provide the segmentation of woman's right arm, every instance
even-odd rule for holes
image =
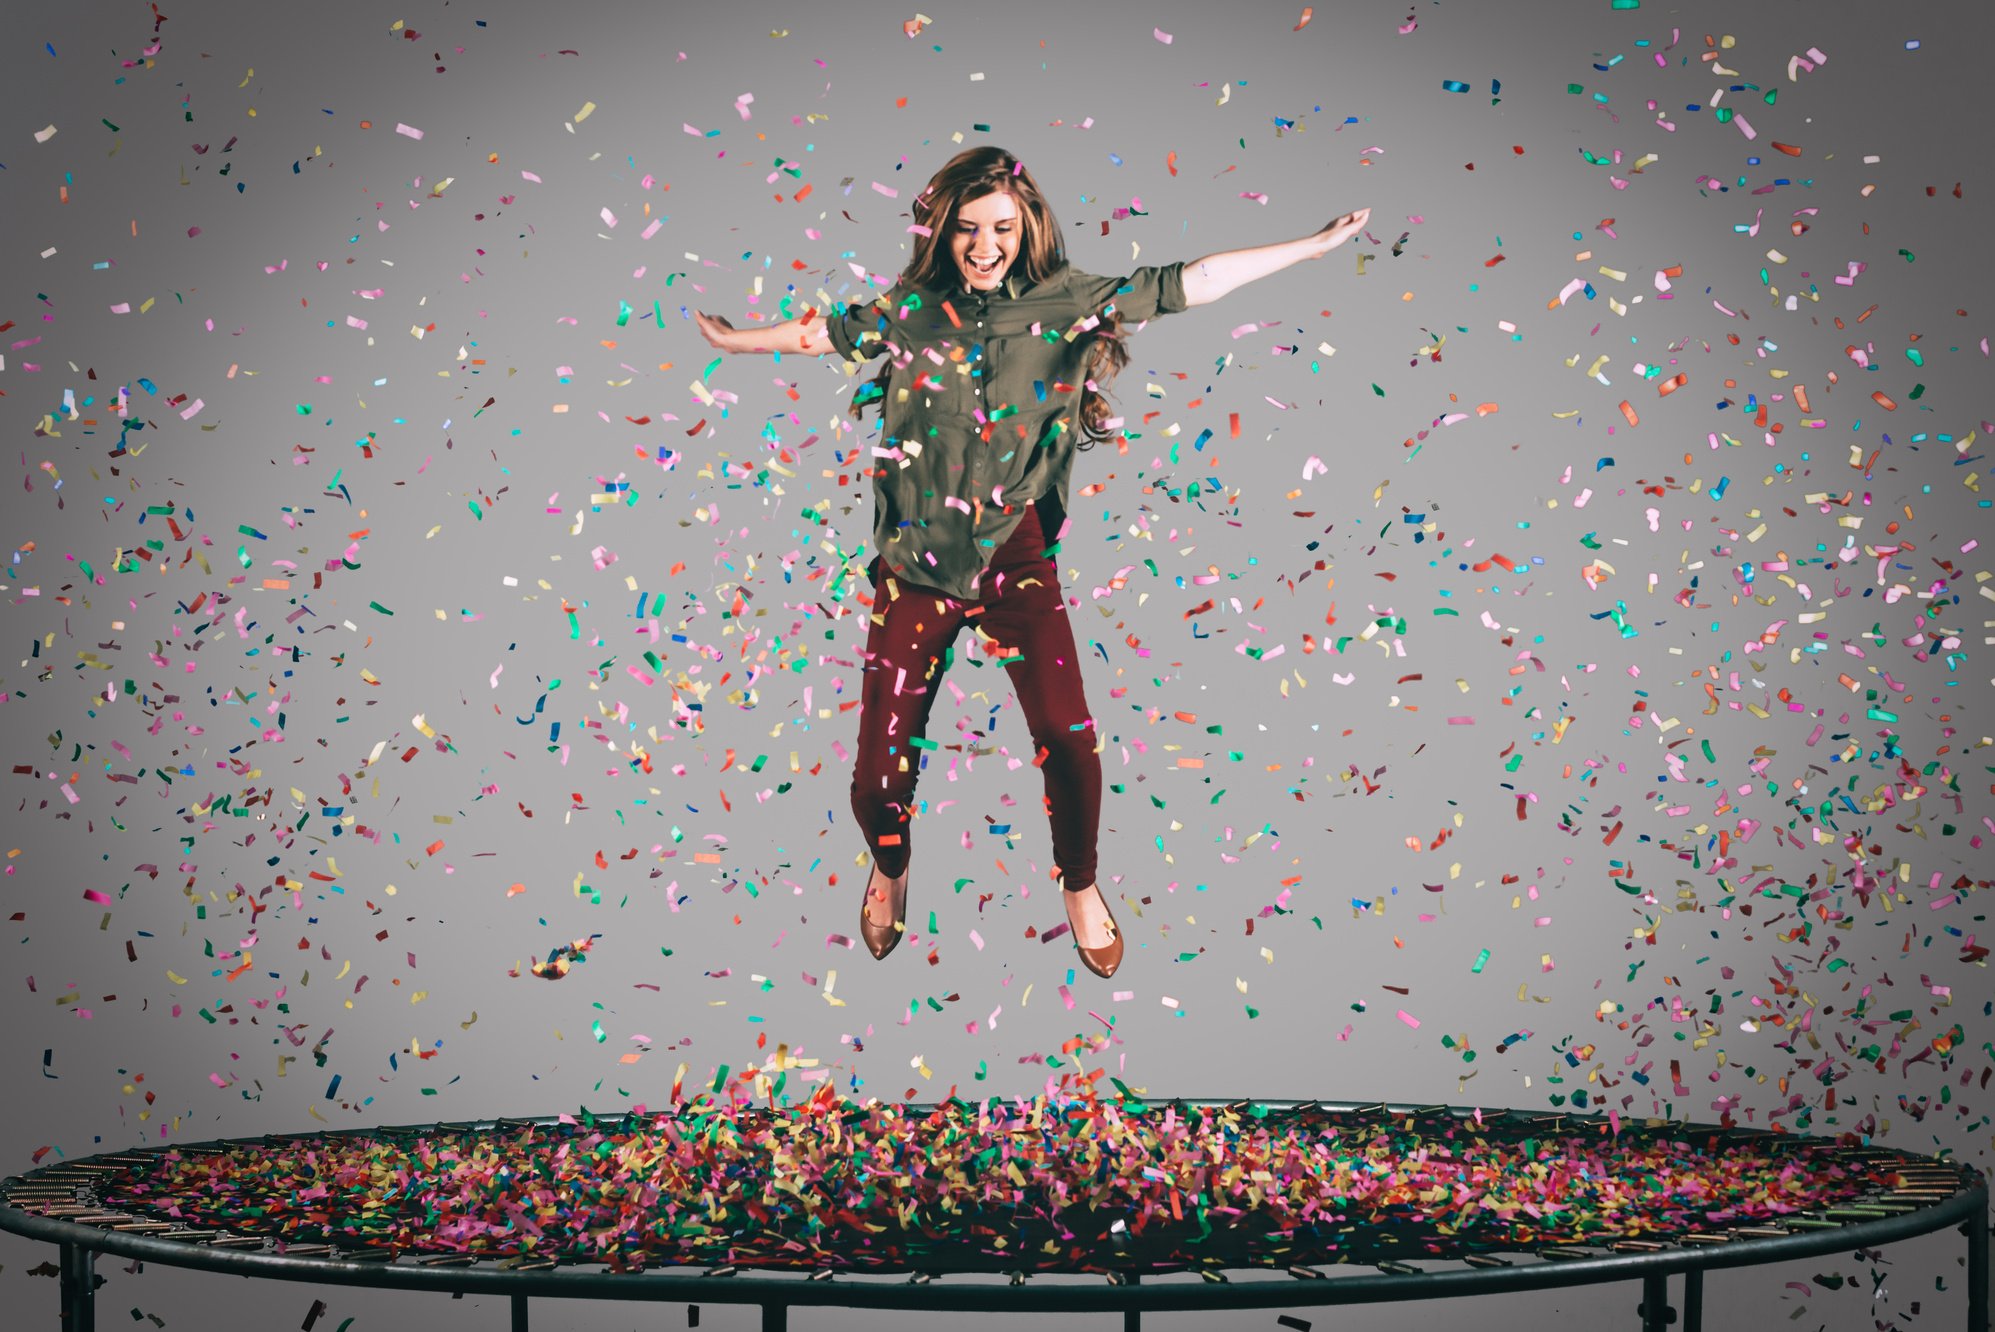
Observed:
[[[701,334],[711,345],[722,351],[735,354],[779,352],[818,356],[835,350],[823,317],[815,313],[771,325],[736,328],[726,319],[695,311],[695,320]]]

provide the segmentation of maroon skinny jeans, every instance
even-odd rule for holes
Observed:
[[[1035,505],[1027,503],[1023,519],[982,576],[979,600],[966,603],[887,573],[877,556],[871,568],[875,596],[863,674],[859,739],[851,790],[852,808],[882,874],[899,878],[909,863],[915,784],[930,752],[910,743],[923,738],[935,697],[943,684],[943,656],[967,621],[981,629],[973,649],[987,660],[1005,660],[1035,750],[1032,762],[1044,770],[1044,806],[1049,815],[1055,864],[1068,891],[1094,884],[1102,782],[1094,722],[1084,697],[1078,656],[1054,561],[1048,557]]]

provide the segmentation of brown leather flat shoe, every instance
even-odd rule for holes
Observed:
[[[1109,980],[1116,971],[1123,957],[1124,947],[1119,928],[1109,907],[1105,895],[1100,895],[1107,916],[1111,937],[1107,944],[1094,948],[1081,946],[1075,933],[1075,946],[1085,966],[1100,978]],[[1094,888],[1099,896],[1098,883]]]
[[[883,927],[874,925],[868,909],[876,886],[883,877],[875,864],[869,877],[866,894],[863,898],[860,931],[862,939],[876,960],[884,959],[898,944],[905,931],[905,884],[903,888],[903,901],[896,907],[894,924]],[[887,892],[883,885],[878,891]]]

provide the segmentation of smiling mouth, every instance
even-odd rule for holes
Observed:
[[[972,259],[968,260],[968,265],[972,271],[980,275],[990,275],[996,272],[1002,261],[1002,257],[1000,256],[985,263]]]

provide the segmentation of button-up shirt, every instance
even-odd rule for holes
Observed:
[[[855,364],[884,352],[893,356],[880,441],[871,449],[875,503],[874,544],[888,573],[961,600],[977,600],[982,575],[1022,518],[1025,504],[1037,504],[1042,529],[1056,554],[1065,522],[1091,330],[1112,310],[1121,314],[1125,333],[1153,317],[1187,309],[1181,263],[1136,269],[1125,277],[1099,277],[1064,265],[1039,284],[1010,273],[1000,289],[988,292],[923,290],[898,282],[875,301],[851,303],[827,318],[827,332],[836,349]]]

